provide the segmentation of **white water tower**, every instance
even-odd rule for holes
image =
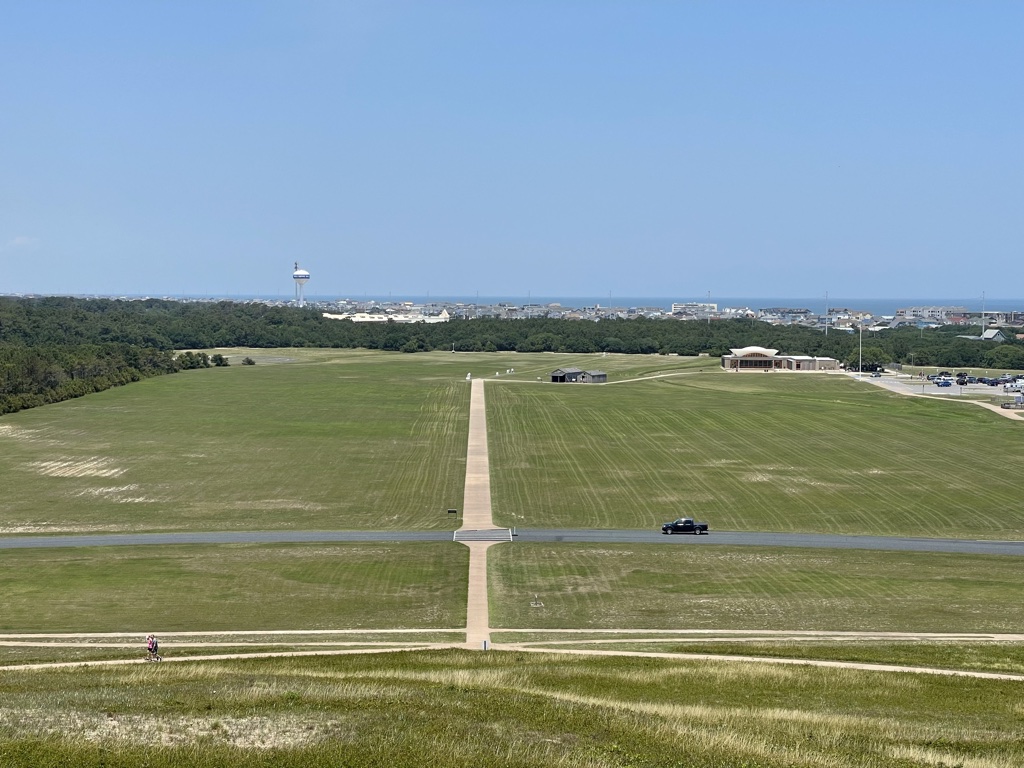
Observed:
[[[304,307],[304,285],[310,280],[310,273],[304,269],[300,269],[298,262],[295,262],[293,275],[293,279],[295,283],[295,299],[298,307]]]

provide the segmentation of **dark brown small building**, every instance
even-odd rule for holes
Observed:
[[[551,381],[555,383],[607,383],[607,373],[595,370],[589,371],[584,371],[577,368],[572,367],[554,370],[551,375]]]
[[[551,382],[556,383],[577,382],[584,373],[581,369],[570,367],[569,368],[559,369],[552,372],[551,377]]]

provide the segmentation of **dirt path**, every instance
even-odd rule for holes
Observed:
[[[529,647],[519,647],[514,644],[500,646],[502,649],[523,652],[601,656],[636,656],[650,658],[661,658],[684,661],[693,660],[714,662],[725,661],[748,663],[810,666],[870,671],[927,674],[1016,681],[1024,682],[1024,675],[938,668],[817,660],[794,659],[767,657],[730,655],[618,651],[579,649],[545,649]]]
[[[921,667],[885,664],[733,655],[640,651],[537,647],[531,643],[502,643],[491,647],[497,650],[579,656],[604,656],[656,658],[680,661],[725,662],[792,665],[880,672],[926,674],[1024,682],[1024,675],[929,667]],[[284,658],[401,652],[467,647],[460,643],[406,643],[388,647],[373,647],[237,653],[168,657],[164,661],[177,663],[219,661],[245,659]],[[0,671],[10,671],[112,666],[148,663],[142,657],[130,659],[40,663],[0,666]],[[970,635],[941,635],[937,633],[873,633],[869,632],[825,633],[779,631],[771,634],[797,636],[838,634],[848,637],[906,636],[970,640]],[[616,633],[675,632],[675,630],[636,630],[618,629],[602,631]],[[978,638],[1024,638],[1020,635],[979,635]],[[594,632],[582,630],[546,630],[554,632]],[[630,638],[630,641],[643,642],[643,638]],[[217,634],[250,634],[246,632],[229,633]],[[62,647],[70,644],[61,642]],[[374,630],[366,630],[367,635]]]

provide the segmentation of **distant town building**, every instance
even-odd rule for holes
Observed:
[[[776,307],[760,308],[758,314],[759,318],[763,321],[775,324],[792,324],[796,323],[805,324],[810,324],[814,317],[809,309],[802,308]]]
[[[987,329],[979,336],[961,335],[956,337],[969,340],[992,341],[999,343],[1002,343],[1008,340],[1005,334],[1000,329]]]
[[[428,314],[422,311],[416,312],[407,307],[408,311],[400,312],[379,311],[375,312],[356,312],[340,314],[322,313],[323,317],[328,319],[347,320],[358,323],[385,323],[390,322],[408,324],[418,323],[431,324],[446,322],[450,321],[450,316],[446,309],[442,309],[438,314]]]
[[[967,308],[962,306],[916,306],[897,309],[896,314],[896,319],[900,320],[905,319],[918,319],[929,320],[941,323],[945,323],[950,316],[963,315],[968,312]]]
[[[684,302],[682,303],[672,303],[671,308],[671,314],[702,314],[715,313],[719,310],[717,303]]]

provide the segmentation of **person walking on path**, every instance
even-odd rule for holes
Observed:
[[[159,648],[159,644],[158,640],[154,634],[149,634],[147,637],[147,661],[161,661],[162,657],[158,654]]]

